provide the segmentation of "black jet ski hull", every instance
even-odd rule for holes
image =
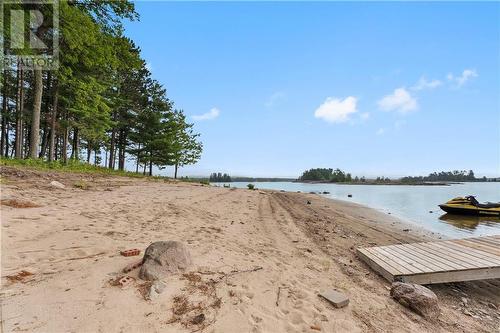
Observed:
[[[483,209],[475,207],[468,208],[464,207],[455,207],[448,205],[444,204],[438,206],[444,211],[451,214],[470,215],[476,215],[483,216],[487,215],[494,216],[500,216],[500,211],[497,210]]]

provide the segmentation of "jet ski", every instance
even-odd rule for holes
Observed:
[[[479,203],[474,196],[468,196],[464,197],[458,197],[453,199],[449,201],[444,204],[438,206],[447,213],[465,215],[482,215],[480,216],[489,215],[500,216],[500,203]]]

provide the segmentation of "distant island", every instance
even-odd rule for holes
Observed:
[[[215,172],[210,174],[208,181],[211,182],[227,183],[232,182],[286,182],[295,181],[295,178],[290,178],[268,177],[250,177],[236,176],[232,177],[226,173]]]
[[[500,180],[496,178],[490,178],[484,177],[480,178],[476,178],[472,170],[466,171],[467,170],[444,171],[431,173],[427,176],[409,176],[396,179],[391,179],[387,177],[378,177],[374,179],[367,179],[364,177],[353,176],[339,169],[325,168],[313,168],[303,172],[303,174],[295,182],[316,183],[335,183],[352,184],[375,185],[447,185],[451,183],[472,182],[495,182]]]

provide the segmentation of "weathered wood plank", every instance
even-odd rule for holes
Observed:
[[[431,260],[427,260],[419,255],[418,255],[408,247],[405,245],[395,245],[390,248],[395,252],[399,253],[399,255],[406,258],[411,261],[420,265],[420,266],[425,268],[424,272],[437,271],[442,270],[441,266],[437,265]]]
[[[366,249],[371,255],[379,260],[384,263],[384,264],[394,268],[396,270],[393,272],[390,273],[396,275],[397,275],[414,273],[398,263],[398,262],[386,257],[378,251],[373,248],[370,248]]]
[[[500,257],[490,254],[486,252],[475,249],[458,243],[452,242],[437,242],[433,245],[440,247],[444,246],[445,247],[452,248],[461,253],[462,255],[467,256],[475,260],[486,261],[493,265],[500,264]]]
[[[500,250],[489,246],[478,243],[479,242],[470,241],[463,239],[465,240],[459,240],[455,241],[455,243],[462,244],[468,247],[476,248],[476,249],[490,253],[497,256],[500,256]]]
[[[477,267],[477,261],[466,260],[467,258],[461,257],[460,253],[452,251],[452,249],[448,248],[439,248],[433,244],[423,243],[415,243],[414,246],[418,247],[423,248],[441,258],[445,261],[458,266],[460,266],[455,269],[468,269]]]
[[[406,263],[405,267],[417,269],[415,273],[420,273],[432,271],[432,269],[426,266],[420,264],[420,263],[406,255],[401,253],[398,251],[392,246],[386,246],[383,250],[393,256]]]
[[[405,261],[398,257],[386,251],[385,247],[379,247],[381,248],[376,248],[370,249],[379,255],[380,256],[384,257],[388,261],[397,263],[401,267],[400,271],[401,271],[405,274],[411,274],[420,273],[424,272],[417,268],[410,265]]]
[[[434,260],[444,270],[449,270],[464,269],[469,268],[461,264],[459,264],[454,261],[444,258],[430,248],[420,247],[418,243],[412,244],[407,244],[408,248],[413,250],[418,253],[422,256],[426,256],[430,259]]]
[[[394,281],[394,275],[389,272],[391,271],[385,268],[387,267],[382,267],[383,263],[382,263],[378,260],[372,258],[368,252],[362,250],[367,250],[365,249],[358,249],[357,252],[358,256],[366,263],[376,272],[389,281]]]
[[[442,272],[427,273],[415,275],[406,275],[398,277],[398,279],[404,282],[414,283],[421,284],[425,284],[446,283],[453,282],[472,281],[479,280],[498,279],[500,276],[500,267],[495,267],[491,268],[483,268],[479,269]]]
[[[357,251],[359,257],[378,273],[390,281],[396,280],[424,284],[479,280],[500,278],[500,235],[498,236],[479,237],[465,239],[392,245],[359,249]]]

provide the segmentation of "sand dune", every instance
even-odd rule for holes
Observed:
[[[389,297],[388,284],[355,257],[355,247],[403,242],[434,237],[422,231],[403,232],[407,226],[379,212],[353,204],[324,199],[317,195],[219,188],[180,183],[27,171],[3,168],[2,199],[28,199],[41,207],[19,208],[2,205],[2,327],[4,331],[57,332],[245,332],[492,332],[498,329],[500,316],[493,306],[499,306],[500,282],[464,283],[431,287],[440,297],[443,314],[437,322],[430,322],[407,310]],[[142,251],[152,242],[158,240],[179,240],[186,244],[193,257],[194,265],[188,274],[178,274],[165,279],[166,289],[157,299],[146,301],[142,295],[145,285],[137,276],[138,269],[128,274],[136,279],[128,289],[112,285],[125,266],[139,258],[120,256],[120,250],[138,247]],[[331,288],[341,290],[351,298],[347,308],[336,309],[318,296],[319,291]],[[485,312],[479,317],[464,315],[460,305],[462,297],[468,297],[470,310]],[[66,189],[56,189],[49,185],[53,179],[66,185]],[[84,190],[72,186],[81,179],[88,188]],[[205,318],[199,323],[192,319],[202,312]],[[23,270],[33,274],[12,278]]]

